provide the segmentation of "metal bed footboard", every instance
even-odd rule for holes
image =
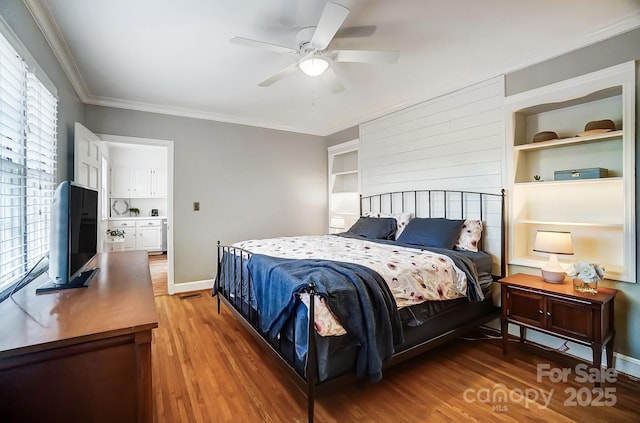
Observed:
[[[250,273],[246,270],[246,265],[252,254],[250,251],[232,246],[224,246],[217,242],[217,271],[214,294],[217,298],[217,310],[219,315],[221,310],[221,303],[225,304],[238,320],[260,343],[265,349],[281,366],[298,387],[307,395],[307,402],[308,422],[313,422],[316,385],[318,381],[318,371],[316,342],[314,322],[316,289],[312,281],[303,292],[309,293],[309,301],[307,337],[307,353],[304,362],[297,366],[298,361],[295,349],[295,331],[293,331],[293,339],[286,341],[279,335],[275,340],[261,330],[259,312],[252,307],[253,283]],[[295,319],[295,313],[290,319]],[[291,320],[288,324],[295,324]]]

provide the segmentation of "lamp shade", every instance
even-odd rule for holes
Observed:
[[[329,65],[327,60],[319,56],[313,55],[309,55],[301,59],[298,64],[299,68],[307,75],[313,77],[322,75],[327,69]]]
[[[555,283],[562,283],[566,275],[565,271],[557,260],[557,254],[572,255],[573,251],[571,232],[553,231],[537,231],[533,250],[539,252],[548,253],[550,254],[548,262],[541,268],[542,277],[546,282]]]
[[[573,254],[573,250],[571,234],[570,232],[556,231],[541,231],[537,231],[533,250],[539,252],[554,254],[558,254],[569,255]]]
[[[339,216],[332,216],[330,220],[330,228],[337,229],[344,229],[346,225],[345,219],[343,217]]]

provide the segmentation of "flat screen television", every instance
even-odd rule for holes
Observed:
[[[69,181],[64,181],[56,189],[51,207],[49,266],[48,272],[50,280],[36,289],[37,293],[88,286],[99,269],[87,266],[97,253],[98,207],[98,192],[94,190]]]

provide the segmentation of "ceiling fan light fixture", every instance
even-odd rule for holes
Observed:
[[[304,57],[299,61],[298,66],[306,75],[314,77],[322,75],[326,71],[329,66],[328,60],[316,55],[310,55],[305,57]]]

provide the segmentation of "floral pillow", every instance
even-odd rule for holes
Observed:
[[[478,252],[478,248],[479,242],[481,238],[483,226],[482,221],[478,220],[465,220],[458,239],[454,247],[459,250],[465,250],[469,251]]]
[[[404,213],[391,214],[378,212],[364,211],[362,217],[383,218],[395,218],[397,222],[397,228],[395,234],[395,240],[397,240],[400,235],[407,225],[411,219],[411,213],[408,212]]]

